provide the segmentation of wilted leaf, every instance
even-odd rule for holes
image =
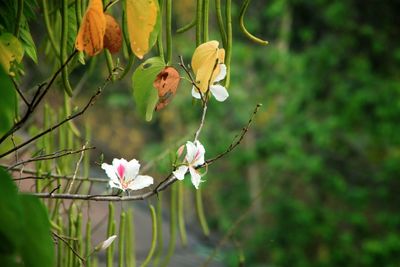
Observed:
[[[196,77],[196,82],[201,91],[201,92],[205,93],[208,89],[208,85],[214,81],[216,77],[220,72],[220,63],[224,63],[225,51],[224,49],[219,49],[218,46],[219,45],[218,41],[209,41],[209,42],[202,44],[196,48],[193,54],[191,65],[194,73]]]
[[[24,52],[23,48],[21,44],[18,39],[11,34],[9,33],[3,33],[0,37],[0,63],[3,67],[6,73],[12,76],[16,75],[15,74],[12,70],[12,64],[14,61],[19,63],[22,60]]]
[[[80,51],[85,51],[89,56],[93,56],[99,53],[103,48],[103,43],[106,27],[106,22],[103,10],[102,0],[91,0],[89,4],[88,8],[82,20],[76,40],[75,45],[76,49]]]
[[[106,48],[112,53],[116,53],[121,49],[122,45],[122,32],[120,27],[118,23],[115,19],[115,18],[108,14],[105,14],[106,24],[106,29],[104,37],[104,48]]]
[[[160,110],[166,106],[171,102],[172,98],[176,93],[180,80],[180,76],[177,70],[173,67],[167,66],[158,74],[154,82],[153,81],[153,85],[157,90],[159,99],[155,109],[156,111]]]
[[[13,120],[15,116],[16,102],[16,94],[11,80],[5,72],[2,66],[0,66],[0,137],[11,128],[13,124]],[[4,52],[0,50],[0,53]]]
[[[159,5],[157,0],[126,0],[127,27],[129,36],[131,49],[138,58],[142,59],[145,54],[149,51],[154,44],[160,27]]]
[[[147,60],[143,63],[136,69],[132,77],[133,94],[139,114],[144,117],[148,121],[151,121],[153,112],[158,100],[158,94],[153,85],[153,81],[157,78],[156,77],[165,66],[164,61],[158,57],[154,57]]]

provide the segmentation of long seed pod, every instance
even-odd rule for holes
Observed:
[[[133,210],[129,209],[127,213],[126,228],[126,239],[125,237],[126,243],[126,254],[125,252],[126,260],[126,266],[129,267],[136,267],[135,248],[135,244],[134,239],[135,241],[134,227],[133,214]]]
[[[196,24],[196,19],[195,17],[192,21],[184,26],[180,27],[182,28],[177,29],[176,33],[183,33],[194,27]]]
[[[14,35],[18,38],[22,15],[23,13],[24,1],[22,0],[18,0],[17,5],[17,11],[15,23]]]
[[[83,213],[79,212],[75,223],[75,238],[76,236],[75,246],[74,246],[76,253],[77,251],[79,255],[83,255],[83,251],[82,246],[83,242],[82,237],[82,214]],[[83,263],[81,261],[78,257],[75,257],[74,266],[82,266]]]
[[[205,216],[203,205],[201,189],[199,188],[200,189],[196,190],[195,197],[196,209],[199,221],[202,229],[205,236],[209,236],[210,231],[209,230],[209,229]]]
[[[226,17],[227,37],[227,42],[225,50],[226,50],[225,59],[225,63],[227,70],[226,69],[227,75],[226,73],[225,87],[228,88],[230,83],[230,68],[232,49],[232,26],[231,7],[231,0],[226,0]]]
[[[227,45],[227,36],[223,20],[221,8],[221,0],[215,0],[215,5],[217,20],[218,25],[220,32],[221,37],[223,45],[223,47],[226,47]]]
[[[77,24],[77,25],[78,30],[81,23],[82,17],[83,12],[82,14],[82,0],[75,0],[75,12]]]
[[[63,258],[65,250],[64,249],[64,243],[60,241],[57,244],[57,266],[65,266],[63,260],[65,258]],[[56,232],[60,235],[64,234],[63,233],[63,221],[61,216],[58,216],[57,219],[57,225],[59,226],[59,230]]]
[[[61,39],[60,47],[61,51],[60,58],[60,63],[61,65],[66,61],[67,57],[67,50],[68,28],[68,0],[62,0],[61,14],[62,18]],[[62,76],[62,80],[65,92],[71,97],[72,95],[72,90],[71,86],[69,82],[68,71],[68,67],[66,64],[62,70],[61,74]]]
[[[250,2],[250,0],[244,0],[240,11],[239,20],[240,28],[242,31],[246,36],[248,38],[252,41],[259,44],[263,45],[267,45],[269,41],[263,40],[251,34],[246,28],[244,24],[244,18],[245,14]]]
[[[129,52],[129,56],[128,61],[125,67],[123,72],[122,73],[119,78],[119,80],[122,80],[126,75],[127,74],[128,74],[133,65],[135,61],[135,56],[131,51],[130,49]]]
[[[113,73],[114,69],[114,65],[111,53],[107,50],[109,49],[104,49],[104,53],[107,65],[108,71],[109,69],[109,74],[112,75],[111,78],[112,81],[115,81],[115,75]]]
[[[45,26],[50,43],[57,57],[60,57],[60,53],[55,40],[52,29],[51,28],[48,8],[47,3],[49,1],[45,0],[42,0],[43,17],[44,17]]]
[[[141,267],[145,267],[150,263],[150,259],[151,260],[157,245],[157,222],[156,213],[154,208],[153,205],[150,205],[149,207],[150,209],[152,221],[152,238],[151,247],[146,258],[142,264]]]
[[[160,259],[162,255],[163,249],[163,240],[162,221],[163,223],[162,214],[162,198],[163,194],[164,193],[160,192],[158,194],[156,206],[157,226],[158,237],[157,240],[157,248],[153,263],[154,266],[158,266],[159,264]]]
[[[167,253],[162,264],[163,267],[167,267],[169,264],[171,258],[175,250],[176,240],[176,224],[177,216],[176,212],[177,208],[176,202],[177,194],[177,183],[176,183],[171,186],[171,193],[170,214],[170,237],[168,245]]]
[[[107,238],[113,235],[114,213],[114,207],[113,203],[110,202],[109,204],[108,225],[107,230],[107,234],[106,238]],[[113,265],[113,244],[111,244],[106,250],[106,266],[108,267],[112,267]]]
[[[157,38],[157,46],[159,54],[160,57],[165,61],[164,57],[163,40],[163,34],[162,27],[160,27],[159,32]],[[164,6],[164,2],[163,0],[159,0],[160,14],[160,15],[163,14]]]
[[[125,250],[124,243],[126,234],[125,219],[126,215],[125,212],[121,212],[120,218],[119,231],[119,238],[118,251],[119,255],[118,259],[119,259],[118,265],[119,267],[123,267],[124,265],[124,254]]]
[[[74,218],[74,209],[72,205],[69,212],[69,221],[68,228],[69,226],[68,232],[68,236],[72,237],[75,235]],[[74,265],[74,257],[73,253],[71,249],[68,249],[67,255],[67,267],[73,267]],[[70,246],[73,247],[73,240],[69,240]]]
[[[171,63],[172,57],[172,0],[166,0],[166,42],[167,52],[166,61],[167,63]]]
[[[178,187],[177,204],[177,210],[178,214],[177,218],[178,220],[178,224],[181,241],[183,246],[186,246],[187,244],[187,237],[185,225],[184,212],[184,205],[183,207],[184,201],[184,183],[178,183]]]
[[[203,4],[203,0],[197,0],[196,13],[196,46],[198,46],[201,44],[202,40],[201,41],[202,35],[202,18]]]
[[[86,224],[86,230],[85,247],[86,263],[86,267],[91,267],[91,262],[92,264],[91,257],[91,229],[91,221],[89,217]]]
[[[209,0],[204,0],[203,5],[203,43],[208,41],[208,34],[209,16]]]

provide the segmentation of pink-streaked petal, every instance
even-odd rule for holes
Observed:
[[[191,175],[191,179],[192,183],[197,190],[201,181],[201,176],[194,168],[190,167],[189,170]]]
[[[129,183],[128,188],[128,189],[133,190],[138,190],[149,186],[155,182],[151,176],[143,175],[139,175]]]
[[[124,171],[127,163],[127,161],[126,160],[122,158],[120,159],[114,158],[112,164],[114,168],[117,173],[119,178],[122,179],[124,178],[124,175],[120,176],[122,169],[124,169]],[[124,174],[123,172],[122,174]],[[121,167],[122,166],[124,167]],[[121,171],[118,171],[119,170]]]
[[[218,82],[222,80],[226,77],[227,69],[225,64],[221,64],[219,65],[220,67],[220,71],[216,78],[215,77],[214,83]]]
[[[210,85],[210,90],[213,95],[217,101],[222,102],[226,100],[229,96],[228,92],[227,92],[226,88],[220,85],[212,85],[211,87]]]
[[[186,157],[185,157],[188,163],[191,164],[195,158],[197,152],[197,148],[196,148],[195,144],[189,141],[187,141],[186,146],[187,152]]]
[[[201,96],[198,90],[194,85],[192,88],[192,96],[197,99],[201,99]]]
[[[102,169],[105,170],[107,176],[115,183],[119,183],[119,180],[117,176],[116,171],[113,166],[106,163],[103,163],[101,166]]]
[[[196,151],[196,156],[191,164],[195,167],[199,166],[200,165],[204,164],[205,159],[204,161],[205,149],[204,147],[197,139],[194,144],[195,144],[197,152]]]
[[[127,162],[126,166],[125,175],[125,181],[128,182],[133,179],[137,176],[139,172],[140,166],[139,162],[135,159],[130,160],[132,161]]]
[[[188,169],[188,166],[184,165],[183,166],[179,166],[173,173],[174,176],[179,180],[183,180],[186,173]]]

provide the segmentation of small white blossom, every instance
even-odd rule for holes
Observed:
[[[228,92],[225,87],[219,84],[215,84],[224,79],[226,75],[226,65],[224,64],[220,64],[220,71],[215,80],[210,83],[212,83],[209,88],[210,91],[217,101],[222,102],[226,100],[229,96]],[[201,96],[198,89],[194,86],[193,85],[192,92],[192,96],[197,99],[201,99]]]
[[[113,235],[111,236],[104,241],[100,243],[96,246],[95,251],[101,251],[107,249],[113,242],[117,237],[117,235]]]
[[[194,143],[189,141],[187,142],[186,147],[187,152],[185,158],[184,165],[178,167],[173,173],[176,178],[180,180],[183,180],[186,173],[189,170],[191,177],[192,184],[193,184],[197,190],[201,181],[201,176],[196,169],[197,166],[204,164],[204,160],[205,148],[197,139]]]
[[[124,158],[118,159],[114,158],[112,164],[112,165],[105,163],[102,164],[101,168],[104,169],[107,175],[110,179],[109,183],[110,187],[118,188],[125,191],[129,189],[130,190],[138,190],[150,186],[153,182],[153,178],[149,176],[145,175],[139,175],[140,164],[135,158],[128,162]]]

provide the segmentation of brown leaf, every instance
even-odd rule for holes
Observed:
[[[166,106],[171,102],[172,98],[176,93],[180,80],[180,76],[177,70],[173,67],[167,66],[158,74],[153,84],[153,85],[158,91],[159,100],[155,109],[157,111],[162,109]]]
[[[100,0],[90,0],[88,8],[82,20],[76,40],[75,46],[77,50],[81,51],[85,51],[89,56],[93,56],[99,53],[103,48],[103,39],[104,37],[106,24],[104,15],[102,1]]]
[[[108,14],[105,14],[106,24],[106,28],[104,38],[104,48],[106,48],[112,53],[118,53],[122,46],[122,34],[121,29],[118,23],[114,17]]]

